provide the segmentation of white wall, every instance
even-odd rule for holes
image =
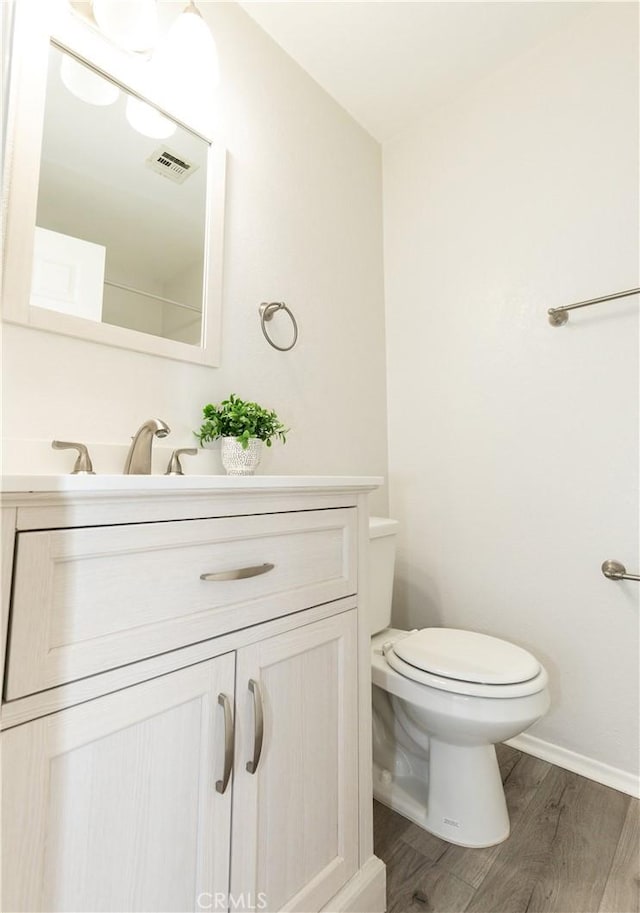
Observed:
[[[4,438],[51,438],[125,443],[143,420],[156,415],[170,424],[172,446],[193,444],[192,429],[199,427],[202,406],[234,392],[274,408],[292,430],[287,444],[268,450],[263,469],[271,473],[380,474],[386,473],[386,426],[381,204],[381,155],[379,146],[286,55],[239,7],[230,3],[204,3],[201,10],[215,31],[224,86],[218,120],[221,137],[228,149],[224,279],[222,368],[197,367],[13,326],[4,329]],[[286,300],[299,321],[300,337],[296,349],[284,355],[267,346],[260,329],[257,306],[264,300]],[[386,494],[382,492],[372,498],[375,511],[386,510]]]
[[[402,521],[395,612],[397,625],[456,625],[504,637],[532,650],[551,672],[552,710],[532,731],[535,736],[621,770],[635,771],[638,763],[638,584],[609,582],[599,573],[602,560],[615,557],[638,573],[638,298],[576,312],[565,328],[550,328],[545,309],[638,285],[638,4],[603,3],[597,13],[586,15],[477,87],[473,93],[427,117],[383,149],[390,464],[390,513]]]

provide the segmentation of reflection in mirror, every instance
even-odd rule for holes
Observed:
[[[205,259],[207,162],[210,144],[53,45],[50,50],[38,196],[31,305],[198,346],[202,344]]]

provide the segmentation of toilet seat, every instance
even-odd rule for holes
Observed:
[[[540,664],[531,654],[516,645],[494,637],[466,630],[433,627],[420,630],[394,643],[395,652],[401,659],[418,669],[448,678],[482,684],[515,684],[526,681],[536,676],[540,670]]]
[[[464,630],[441,628],[428,628],[420,631],[398,634],[383,645],[382,652],[389,666],[405,677],[437,689],[461,695],[498,698],[514,698],[537,693],[546,686],[548,678],[546,672],[532,655],[521,648],[500,639]]]

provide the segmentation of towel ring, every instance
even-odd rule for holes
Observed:
[[[272,347],[280,351],[288,351],[294,347],[298,338],[298,328],[297,323],[293,314],[289,307],[283,302],[271,302],[269,303],[263,302],[259,307],[262,331],[265,338]],[[294,334],[292,342],[287,346],[282,346],[278,345],[270,338],[265,325],[265,321],[270,321],[274,314],[279,310],[284,310],[290,317],[293,327]]]

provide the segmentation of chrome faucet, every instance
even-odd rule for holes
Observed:
[[[154,437],[165,438],[170,432],[170,428],[160,419],[151,419],[144,422],[133,437],[124,468],[124,474],[151,474],[151,464],[152,446]]]

